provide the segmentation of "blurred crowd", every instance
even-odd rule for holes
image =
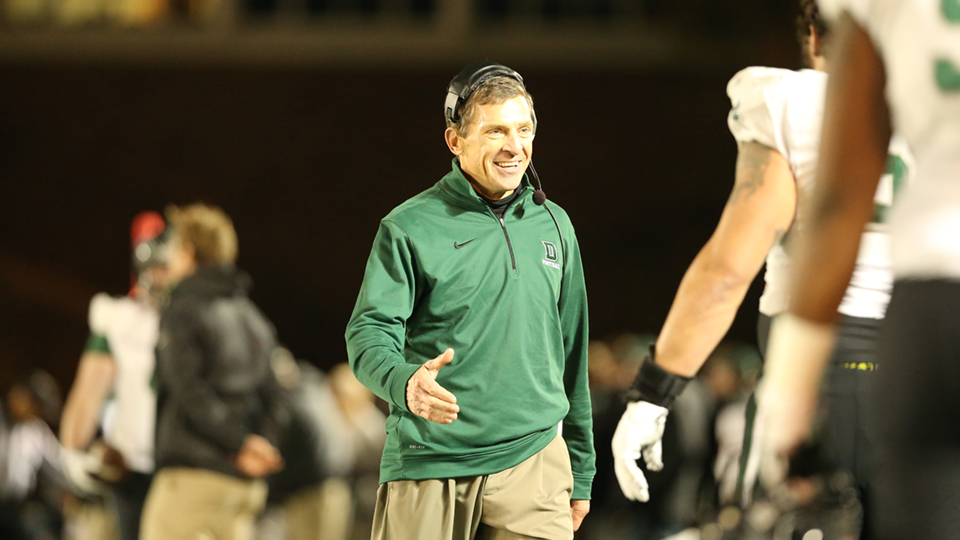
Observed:
[[[274,17],[286,20],[314,20],[326,17],[390,18],[396,20],[427,20],[439,14],[445,0],[0,0],[0,21],[26,26],[47,25],[70,27],[148,27],[172,23],[185,23],[192,26],[227,23],[238,20],[254,20]],[[766,0],[751,0],[735,5],[719,0],[537,0],[470,0],[472,16],[482,21],[509,19],[535,20],[544,22],[572,20],[597,23],[618,22],[663,22],[687,24],[715,32],[725,26],[714,24],[718,17],[726,19],[730,25],[742,18],[752,21],[777,8],[777,3]]]
[[[3,20],[11,24],[31,26],[47,25],[67,27],[93,26],[144,27],[174,21],[197,23],[208,23],[217,19],[225,8],[232,5],[224,0],[5,0],[1,3],[3,8]]]
[[[360,384],[344,362],[325,372],[277,344],[268,322],[262,348],[248,337],[259,313],[242,291],[231,289],[213,298],[213,310],[243,321],[233,327],[192,321],[185,338],[176,325],[184,318],[183,293],[209,287],[211,275],[230,274],[237,240],[229,218],[217,208],[195,205],[171,210],[181,230],[174,244],[169,226],[158,213],[144,212],[132,224],[132,288],[126,296],[95,295],[89,307],[90,339],[78,347],[78,369],[66,399],[51,374],[36,371],[10,387],[0,411],[0,538],[7,540],[134,540],[138,538],[171,538],[169,525],[192,520],[212,538],[272,540],[343,540],[368,537],[378,480],[379,460],[385,437],[385,418],[372,393]],[[215,346],[203,348],[199,358],[180,340],[194,342],[194,332],[203,325],[222,331]],[[280,453],[276,466],[263,466],[257,452]],[[260,421],[267,409],[282,411],[276,426]],[[178,385],[192,368],[197,376],[187,385]],[[242,505],[232,498],[239,493],[251,495]],[[224,364],[224,357],[246,363]],[[192,505],[178,510],[171,502]],[[236,443],[222,437],[236,433]],[[268,396],[262,389],[266,386],[276,390]],[[248,515],[234,509],[250,507]]]
[[[131,27],[156,25],[172,21],[199,23],[208,23],[226,12],[232,15],[244,15],[252,17],[277,15],[306,17],[341,16],[388,16],[404,18],[419,18],[432,16],[438,9],[439,0],[4,0],[6,20],[22,24],[53,23],[65,26],[100,24]],[[506,0],[480,0],[474,2],[476,14],[482,17],[502,16],[519,13],[536,15],[547,18],[580,16],[609,18],[630,5],[660,4],[654,0],[639,2],[627,2],[615,0],[549,0],[536,4]]]
[[[761,363],[759,352],[752,346],[734,342],[723,342],[678,399],[673,409],[663,437],[663,470],[656,472],[647,471],[641,462],[650,484],[650,503],[631,502],[623,496],[614,472],[613,457],[609,450],[619,420],[626,407],[621,396],[631,385],[641,363],[656,340],[654,335],[624,333],[609,339],[592,341],[589,350],[589,369],[597,460],[597,473],[593,486],[592,511],[579,534],[578,538],[649,540],[666,538],[713,519],[722,508],[733,503],[743,441],[745,410],[747,400],[754,387]]]
[[[654,336],[625,333],[608,340],[595,340],[590,347],[590,372],[598,462],[591,515],[577,536],[584,539],[658,540],[712,518],[723,504],[732,501],[742,441],[745,403],[760,367],[757,351],[748,345],[726,343],[719,347],[696,380],[678,402],[664,439],[664,470],[650,475],[652,495],[650,503],[632,502],[623,497],[615,479],[609,445],[624,406],[619,395],[628,388]],[[310,539],[351,540],[368,539],[378,480],[378,466],[384,438],[384,415],[372,394],[357,381],[346,364],[338,364],[327,373],[279,348],[273,358],[275,376],[285,390],[294,413],[280,449],[286,468],[270,477],[268,505],[258,520],[256,540]],[[0,538],[40,540],[119,540],[111,493],[106,485],[87,491],[72,485],[62,468],[61,448],[56,435],[62,406],[61,391],[50,374],[37,371],[7,391],[0,428]],[[93,451],[103,453],[106,444],[98,439]]]
[[[161,394],[177,395],[183,389],[161,387],[178,379],[163,374],[164,355],[155,352],[157,316],[144,317],[150,339],[137,345],[147,355],[137,360],[123,340],[137,334],[131,314],[112,323],[102,314],[104,302],[162,308],[170,303],[168,257],[169,232],[158,213],[138,215],[132,231],[134,288],[127,297],[96,296],[91,304],[91,339],[83,349],[74,383],[65,401],[51,374],[36,371],[8,390],[0,418],[0,538],[15,540],[127,540],[140,535],[141,511],[156,468],[171,464],[170,457],[154,459],[153,425],[166,408],[153,402],[158,383]],[[668,537],[715,517],[719,509],[733,501],[744,428],[744,408],[760,367],[759,353],[752,346],[724,342],[678,400],[664,436],[664,470],[649,475],[653,502],[643,504],[628,501],[618,488],[609,446],[625,405],[622,398],[656,336],[625,333],[589,344],[589,369],[597,452],[597,474],[593,489],[593,510],[577,538],[652,540]],[[265,475],[266,503],[255,507],[256,525],[250,538],[261,540],[340,540],[368,538],[378,483],[378,466],[385,439],[385,404],[358,382],[345,362],[324,371],[277,345],[269,352],[270,380],[277,384],[286,414],[282,432],[271,440],[282,457],[282,466]],[[244,448],[222,469],[241,479],[261,476],[240,463]],[[142,460],[143,445],[130,444],[130,417],[148,454]],[[194,443],[179,439],[156,444],[174,449]],[[207,424],[207,432],[231,427]],[[133,369],[130,362],[139,362],[150,369]],[[152,433],[142,434],[144,424]]]
[[[53,22],[66,26],[105,23],[122,26],[147,26],[174,20],[206,23],[223,10],[236,14],[255,16],[276,15],[314,17],[329,15],[364,16],[378,16],[382,15],[419,18],[431,16],[437,12],[441,0],[5,0],[7,19],[19,23]],[[576,17],[602,20],[624,15],[658,14],[669,4],[660,0],[546,0],[539,2],[530,2],[523,0],[474,0],[474,10],[478,16],[487,18],[517,15],[533,15],[547,19]]]
[[[384,414],[376,407],[373,396],[355,379],[346,364],[339,364],[327,373],[304,361],[297,361],[283,348],[275,353],[276,375],[287,392],[295,418],[280,449],[287,463],[283,471],[269,477],[269,503],[257,522],[256,540],[309,539],[347,540],[368,538],[384,435]],[[12,540],[120,540],[111,483],[106,481],[92,487],[76,486],[68,477],[62,457],[64,451],[56,437],[62,406],[61,392],[51,374],[38,371],[9,388],[0,413],[0,538]],[[103,455],[108,446],[100,437],[91,446],[90,453]]]

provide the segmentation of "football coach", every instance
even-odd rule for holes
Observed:
[[[402,203],[381,220],[346,336],[350,364],[359,380],[391,405],[372,536],[373,540],[570,539],[587,513],[595,465],[587,368],[588,327],[586,294],[578,243],[568,214],[545,198],[531,161],[536,124],[532,98],[518,73],[500,64],[476,63],[466,67],[450,82],[445,108],[445,140],[454,157],[451,170],[435,185]]]

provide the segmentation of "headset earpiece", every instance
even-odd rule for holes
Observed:
[[[451,80],[448,86],[444,109],[445,119],[456,125],[460,119],[460,109],[470,96],[485,80],[495,77],[506,77],[514,79],[523,84],[523,78],[519,73],[512,69],[497,63],[489,62],[475,62],[467,66]]]

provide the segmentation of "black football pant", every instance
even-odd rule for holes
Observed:
[[[869,420],[876,437],[875,496],[871,513],[877,538],[884,540],[960,540],[960,282],[943,280],[897,281],[882,333],[879,348],[880,368],[876,373],[877,383],[873,389]]]
[[[115,487],[113,491],[117,509],[120,540],[139,540],[140,523],[142,512],[153,476],[132,471],[122,484]]]
[[[859,540],[871,540],[876,538],[869,518],[872,493],[873,458],[872,454],[874,437],[869,422],[871,391],[882,363],[878,361],[877,351],[881,321],[876,319],[842,316],[839,322],[837,342],[825,374],[820,396],[820,405],[824,422],[820,433],[823,457],[830,461],[823,466],[843,470],[851,475],[866,514]],[[770,317],[761,315],[759,320],[758,340],[761,345],[761,353],[765,356],[770,324]]]

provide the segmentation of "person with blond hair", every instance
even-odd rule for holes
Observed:
[[[170,278],[177,284],[161,317],[157,352],[158,422],[156,441],[156,473],[144,511],[140,536],[145,540],[194,540],[207,537],[222,540],[244,540],[252,537],[254,519],[265,505],[267,487],[263,477],[282,468],[283,461],[276,447],[284,420],[281,391],[269,364],[276,342],[273,326],[247,296],[250,278],[234,266],[237,255],[237,237],[231,219],[219,208],[196,204],[168,209],[168,218],[173,230],[169,262]]]

